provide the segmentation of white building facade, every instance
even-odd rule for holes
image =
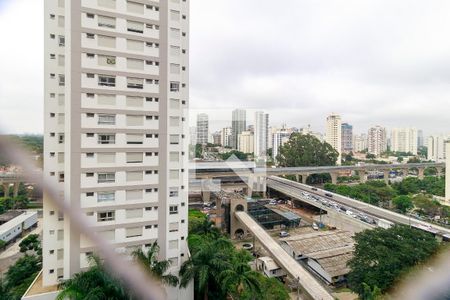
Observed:
[[[243,131],[238,137],[238,149],[240,152],[247,153],[254,153],[254,134],[250,131]]]
[[[267,154],[268,145],[269,127],[269,115],[262,112],[255,112],[255,116],[254,139],[255,157],[260,158],[265,158]]]
[[[189,131],[187,118],[188,96],[189,0],[178,1],[78,0],[45,0],[45,18],[44,173],[60,191],[61,198],[70,201],[70,206],[83,212],[94,231],[109,241],[118,252],[128,254],[138,247],[147,247],[156,240],[160,247],[160,258],[172,261],[171,272],[176,273],[188,256],[187,237],[188,182],[187,161]],[[60,279],[68,279],[88,265],[87,255],[95,251],[95,245],[74,229],[70,219],[66,218],[50,200],[44,190],[43,229],[43,286],[56,285]],[[191,299],[192,295],[186,290],[168,289],[168,299]]]
[[[378,126],[374,126],[369,129],[368,134],[368,141],[367,143],[368,153],[372,154],[376,156],[380,156],[381,154],[387,150],[387,141],[386,130],[384,127]]]
[[[339,165],[341,164],[342,152],[342,127],[341,118],[339,115],[335,114],[331,114],[331,115],[327,117],[326,124],[326,142],[332,146],[339,154],[337,161],[338,166]]]
[[[394,128],[391,132],[391,151],[398,152],[412,153],[413,155],[417,155],[418,149],[418,132],[416,128]]]
[[[196,142],[197,144],[206,145],[209,141],[209,122],[208,115],[203,113],[201,113],[197,115],[197,137]]]
[[[427,159],[432,161],[439,162],[444,162],[446,158],[446,153],[447,153],[445,145],[446,140],[450,138],[450,134],[449,136],[443,135],[433,135],[428,137],[427,143],[427,147],[428,151],[427,154]]]

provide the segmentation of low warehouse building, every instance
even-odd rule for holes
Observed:
[[[312,271],[318,275],[328,284],[335,285],[344,281],[350,270],[347,266],[347,262],[353,257],[354,243],[351,233],[344,231],[320,231],[302,235],[298,235],[286,238],[280,240],[281,246],[284,250],[291,254],[294,258],[305,263]]]

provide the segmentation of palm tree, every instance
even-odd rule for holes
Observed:
[[[237,299],[240,299],[244,291],[248,291],[251,295],[255,295],[255,296],[261,292],[261,282],[258,276],[258,273],[252,270],[248,264],[251,259],[248,254],[245,250],[241,250],[234,255],[231,262],[231,268],[227,269],[220,273],[219,278],[222,284],[222,288],[229,294],[237,296]]]
[[[145,269],[148,273],[160,281],[164,284],[175,287],[178,285],[179,281],[177,276],[170,274],[166,274],[166,273],[172,263],[168,260],[158,261],[157,257],[159,252],[159,247],[155,241],[147,251],[145,254],[141,247],[133,252],[133,256]]]
[[[193,228],[192,229],[191,234],[205,235],[209,235],[213,238],[218,238],[220,235],[220,231],[215,225],[215,223],[205,218],[203,221]]]
[[[125,289],[122,283],[117,279],[111,276],[106,270],[101,260],[95,256],[90,256],[89,258],[91,266],[87,271],[78,273],[73,276],[73,278],[65,281],[60,284],[61,291],[58,295],[56,299],[59,300],[69,299],[73,300],[94,299],[130,300],[133,299],[129,291]]]
[[[216,280],[221,272],[229,267],[229,263],[228,260],[233,247],[229,240],[223,238],[215,239],[211,239],[196,235],[191,235],[188,240],[191,252],[191,256],[189,260],[182,264],[180,271],[180,287],[184,288],[194,279],[195,288],[201,293],[203,293],[203,298],[208,300],[209,288],[212,283],[213,284],[218,285]]]

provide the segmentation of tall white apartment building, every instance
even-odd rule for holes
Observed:
[[[367,149],[367,136],[366,134],[363,134],[359,135],[354,135],[353,138],[353,151],[356,152],[362,152],[362,151]]]
[[[404,152],[408,153],[409,152],[413,154],[413,155],[417,155],[418,149],[418,133],[417,129],[413,128],[394,128],[391,132],[391,150],[395,152]]]
[[[269,126],[269,115],[263,112],[259,111],[255,113],[255,122],[254,139],[255,137],[254,145],[254,149],[255,157],[260,158],[265,158],[267,152],[268,146]]]
[[[201,113],[197,115],[197,144],[205,145],[208,143],[209,133],[209,124],[208,115],[203,113]]]
[[[374,126],[376,127],[371,127],[368,132],[368,140],[367,145],[368,149],[368,153],[378,156],[387,150],[387,143],[386,130],[384,127],[378,126]]]
[[[238,150],[244,153],[254,153],[254,134],[250,131],[243,131],[238,137]]]
[[[338,166],[339,165],[341,164],[342,152],[342,127],[341,118],[339,115],[335,114],[331,114],[331,115],[327,117],[326,126],[326,142],[332,146],[339,154],[337,161]]]
[[[280,149],[281,146],[288,142],[291,135],[294,131],[292,128],[288,128],[284,125],[283,124],[282,128],[276,128],[272,127],[272,156],[275,161],[279,153]]]
[[[156,240],[160,247],[160,258],[170,260],[172,264],[171,272],[176,273],[188,256],[187,237],[188,182],[187,161],[189,130],[187,116],[188,96],[189,0],[45,0],[45,109],[44,171],[72,207],[81,209],[93,230],[109,241],[117,251],[126,254],[138,247],[147,247]],[[57,285],[59,279],[68,279],[88,265],[87,255],[95,251],[95,245],[74,229],[70,219],[66,218],[49,200],[44,190],[43,233],[43,286]],[[193,294],[185,290],[169,289],[168,299],[191,299]]]
[[[224,147],[231,147],[232,143],[232,128],[230,127],[226,127],[221,130],[221,145]]]
[[[239,140],[239,136],[242,132],[247,130],[246,113],[246,111],[241,109],[236,109],[232,111],[232,134],[231,147],[235,149],[238,149]]]
[[[432,161],[439,162],[444,162],[447,156],[447,153],[445,145],[447,139],[450,139],[450,134],[449,136],[443,135],[433,135],[428,137],[427,143],[428,149],[427,155],[427,159]]]

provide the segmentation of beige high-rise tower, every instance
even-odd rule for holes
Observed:
[[[161,247],[160,257],[172,261],[172,272],[177,274],[180,265],[188,256],[187,244],[188,174],[187,156],[188,116],[188,76],[189,0],[45,0],[45,124],[44,171],[72,207],[81,208],[93,230],[107,239],[118,252],[126,254],[138,247],[147,247],[156,240]],[[73,230],[71,222],[50,203],[44,191],[43,255],[43,286],[56,285],[60,279],[66,279],[88,266],[86,256],[95,251],[95,245]],[[190,299],[192,295],[185,290],[171,289],[168,297],[172,299]]]
[[[327,117],[326,128],[326,142],[330,144],[339,154],[337,161],[338,166],[339,165],[341,164],[342,152],[342,129],[341,118],[339,115],[335,114],[331,114],[331,115]]]

